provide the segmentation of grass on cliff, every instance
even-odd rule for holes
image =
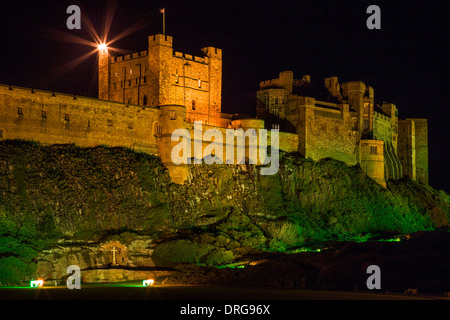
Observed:
[[[25,215],[13,218],[5,212],[4,208],[0,208],[0,285],[6,285],[23,284],[24,281],[32,278],[36,268],[36,263],[35,259],[39,251],[45,248],[61,235],[57,230],[51,214],[44,215],[43,219],[38,224],[35,218],[29,215]]]

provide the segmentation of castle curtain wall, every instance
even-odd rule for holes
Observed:
[[[301,118],[305,120],[305,134],[304,141],[305,157],[309,157],[314,160],[318,160],[329,157],[342,161],[349,165],[355,165],[358,161],[356,155],[355,146],[357,142],[356,132],[352,130],[352,123],[350,115],[345,111],[330,109],[315,106],[302,108],[300,109],[307,114]]]
[[[153,154],[159,154],[157,139],[152,130],[153,123],[158,120],[159,110],[83,97],[15,87],[0,85],[0,127],[4,130],[3,139],[20,139],[34,141],[44,144],[74,144],[84,147],[91,147],[101,145],[105,145],[113,147],[122,146],[138,151]]]

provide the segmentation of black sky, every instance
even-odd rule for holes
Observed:
[[[449,160],[448,99],[450,91],[449,48],[448,39],[449,25],[446,1],[388,1],[342,0],[236,1],[232,0],[220,1],[165,1],[139,0],[117,1],[94,0],[76,1],[18,1],[0,1],[0,83],[92,96],[97,96],[97,64],[95,54],[71,70],[62,67],[93,49],[87,46],[68,41],[66,37],[57,36],[60,32],[92,40],[84,23],[81,30],[67,30],[66,25],[68,5],[77,4],[82,8],[82,14],[88,17],[101,34],[105,13],[116,5],[109,40],[137,21],[143,21],[144,27],[115,43],[114,46],[132,52],[147,49],[147,36],[162,32],[162,16],[158,9],[166,7],[166,33],[174,37],[174,50],[201,56],[200,48],[208,46],[223,48],[223,112],[254,112],[256,101],[255,95],[260,81],[277,77],[280,71],[292,70],[297,78],[309,73],[313,81],[322,82],[324,77],[337,75],[342,82],[360,80],[374,88],[376,102],[388,101],[397,104],[400,118],[414,117],[429,118],[430,185],[450,192],[449,171],[447,164]],[[366,8],[374,3],[381,8],[382,30],[368,30]]]

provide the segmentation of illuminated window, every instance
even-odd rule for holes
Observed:
[[[202,80],[198,79],[198,87],[201,88],[201,81]]]

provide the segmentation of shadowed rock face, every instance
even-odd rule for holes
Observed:
[[[345,242],[326,243],[327,248],[319,252],[309,252],[293,254],[284,254],[274,253],[247,257],[248,264],[242,269],[224,269],[193,267],[183,269],[176,273],[170,274],[166,280],[166,284],[196,284],[250,286],[279,288],[316,289],[354,291],[369,291],[366,284],[368,278],[367,269],[369,265],[376,265],[380,267],[381,275],[381,292],[393,292],[402,293],[408,289],[417,289],[418,294],[431,293],[443,296],[450,286],[450,257],[448,253],[450,249],[450,234],[447,230],[439,232],[422,232],[411,234],[400,242],[394,242],[372,241],[363,243]]]

